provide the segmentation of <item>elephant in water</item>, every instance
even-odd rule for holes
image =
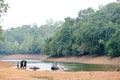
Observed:
[[[63,66],[59,66],[58,67],[57,62],[54,62],[52,65],[51,70],[62,70],[63,71],[64,70]]]
[[[54,62],[52,65],[51,70],[59,70],[59,68],[57,64],[57,62]]]

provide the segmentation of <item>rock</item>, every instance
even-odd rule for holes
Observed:
[[[120,71],[120,69],[116,68],[115,71]]]
[[[35,71],[38,69],[41,69],[39,67],[35,66],[28,68],[31,69]]]

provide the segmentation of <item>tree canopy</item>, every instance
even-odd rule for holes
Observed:
[[[120,48],[119,50],[120,44],[120,3],[118,2],[114,3],[111,3],[105,6],[102,6],[99,10],[95,11],[94,9],[90,8],[82,10],[80,10],[77,17],[75,18],[68,17],[64,19],[64,22],[58,21],[59,22],[54,22],[51,20],[46,21],[46,24],[39,26],[35,25],[24,25],[20,27],[16,28],[12,28],[8,30],[4,31],[4,36],[5,40],[0,42],[0,53],[5,54],[43,54],[57,57],[66,56],[74,56],[89,55],[100,56],[98,55],[116,56],[120,56]]]
[[[3,15],[3,13],[4,15],[7,11],[9,7],[8,4],[4,3],[4,0],[0,0],[0,21],[3,19],[1,19]],[[0,40],[3,40],[2,31],[1,27],[2,27],[0,23]]]
[[[53,35],[58,27],[62,25],[63,22],[62,21],[58,21],[50,23],[48,23],[52,20],[48,20],[46,23],[46,24],[40,26],[40,27],[35,24],[31,25],[23,25],[19,27],[15,28],[12,28],[7,30],[3,32],[4,37],[4,41],[1,41],[0,44],[0,53],[5,54],[40,54],[41,52],[42,47],[44,44],[45,39],[48,38]]]
[[[120,48],[119,50],[120,42],[120,5],[119,3],[111,3],[107,5],[96,11],[91,8],[79,11],[78,15],[79,16],[74,19],[69,17],[65,18],[65,22],[64,23],[55,34],[54,36],[46,40],[46,44],[43,49],[43,53],[53,56],[58,56],[56,57],[63,56],[71,56],[88,55],[97,55],[95,56],[101,55],[118,56],[120,56]]]

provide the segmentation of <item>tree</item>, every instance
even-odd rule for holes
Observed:
[[[49,23],[49,24],[47,23],[43,25],[40,27],[39,28],[36,24],[28,25],[22,25],[21,27],[13,28],[10,29],[3,32],[4,37],[5,39],[4,41],[0,43],[1,44],[0,49],[0,53],[11,54],[40,54],[43,46],[44,44],[45,39],[53,35],[56,31],[58,27],[62,25],[62,22],[56,21],[58,22],[51,23],[53,24]]]
[[[0,20],[1,22],[2,15],[7,12],[8,8],[8,4],[6,4],[5,5],[4,0],[0,0]],[[2,29],[1,28],[2,26],[0,24],[0,40],[3,40],[2,33]]]
[[[107,5],[95,12],[92,8],[90,8],[83,10],[79,11],[78,16],[77,18],[73,19],[69,17],[65,18],[65,22],[64,23],[57,31],[54,36],[50,38],[49,43],[48,41],[45,49],[46,51],[44,52],[51,52],[47,54],[49,55],[58,57],[63,56],[70,56],[87,55],[96,55],[94,56],[102,55],[119,56],[120,56],[120,52],[119,48],[120,44],[120,32],[117,30],[120,30],[120,5],[117,3],[111,3]]]
[[[113,57],[117,56],[120,56],[120,48],[119,50],[120,42],[120,30],[117,30],[116,32],[110,39],[107,43],[106,46],[106,50],[108,54],[106,54]]]
[[[119,3],[120,3],[120,0],[115,0]]]

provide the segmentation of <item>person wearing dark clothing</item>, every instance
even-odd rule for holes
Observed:
[[[26,68],[27,66],[27,61],[26,60],[22,60],[20,63],[20,68]]]
[[[24,61],[22,60],[20,63],[20,68],[23,68]]]
[[[25,69],[27,66],[27,62],[28,61],[24,60],[24,65],[23,65]]]

